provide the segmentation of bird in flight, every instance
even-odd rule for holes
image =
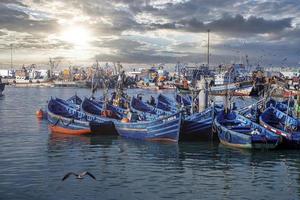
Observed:
[[[73,173],[75,172],[70,172],[65,175],[62,179],[63,182],[65,180],[72,175],[73,175],[77,178],[75,179],[83,179],[85,175],[87,175],[94,179],[95,181],[96,179],[96,177],[92,174],[86,171],[83,172],[79,174]]]

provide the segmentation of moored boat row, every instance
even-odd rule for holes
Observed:
[[[290,111],[291,107],[298,105],[295,101],[287,101],[279,102],[275,100],[259,100],[253,105],[238,110],[232,105],[229,90],[225,95],[225,105],[218,105],[213,101],[208,102],[206,86],[206,82],[203,81],[198,83],[198,89],[193,91],[198,95],[194,96],[191,94],[175,94],[175,98],[161,94],[156,97],[151,97],[149,101],[145,101],[142,95],[129,96],[122,91],[115,92],[110,96],[106,94],[99,98],[92,97],[82,99],[76,95],[66,100],[58,98],[52,98],[48,101],[47,112],[47,118],[49,122],[49,127],[52,132],[58,132],[66,134],[84,135],[91,134],[117,134],[123,137],[135,139],[157,141],[168,141],[177,142],[180,140],[210,140],[216,139],[226,146],[251,149],[273,149],[277,147],[300,148],[300,128],[299,119],[295,113]]]

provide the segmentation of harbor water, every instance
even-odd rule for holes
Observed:
[[[249,151],[227,148],[213,141],[168,143],[147,142],[125,139],[115,136],[73,136],[49,133],[47,121],[37,121],[35,114],[36,109],[45,106],[48,99],[52,96],[67,98],[71,96],[76,92],[80,96],[88,96],[91,92],[86,89],[58,88],[19,88],[7,87],[4,92],[4,96],[0,97],[0,199],[44,200],[75,199],[144,199],[236,199],[300,199],[300,155],[298,150]],[[81,172],[87,170],[95,176],[97,180],[86,177],[81,180],[71,177],[62,182],[62,177],[69,172]],[[128,90],[129,94],[143,93],[147,95],[155,94],[155,91]],[[172,95],[170,91],[161,91],[165,94]]]

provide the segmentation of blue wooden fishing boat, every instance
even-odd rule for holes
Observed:
[[[170,115],[171,113],[172,112],[165,111],[148,104],[139,99],[135,97],[132,97],[131,102],[131,107],[136,110],[144,113],[148,113],[150,114],[159,116],[164,115]]]
[[[110,134],[113,133],[106,130],[111,130],[113,127],[113,123],[105,118],[101,119],[91,115],[87,115],[86,113],[80,111],[73,105],[61,99],[57,98],[51,98],[48,103],[47,110],[47,118],[50,123],[49,127],[52,132],[55,132],[67,134],[80,135],[94,133],[99,133],[104,134],[108,133]]]
[[[191,106],[192,104],[192,97],[190,95],[186,95],[176,94],[176,98],[175,98],[177,103],[181,105],[187,106]]]
[[[209,107],[202,112],[190,114],[191,115],[185,115],[183,118],[182,133],[183,131],[182,138],[185,139],[198,139],[211,139],[213,138],[212,127],[213,119],[216,111],[213,107]]]
[[[290,100],[278,101],[274,99],[271,99],[267,101],[266,105],[267,109],[269,107],[274,107],[283,112],[287,112],[288,111],[290,116],[293,116],[293,111],[295,103],[295,101],[291,99]]]
[[[151,117],[140,116],[140,113],[137,113],[131,110],[133,109],[126,110],[110,104],[107,105],[107,110],[111,111],[115,118],[108,116],[106,116],[111,118],[119,135],[123,137],[137,139],[145,140],[162,141],[168,141],[177,142],[179,138],[179,135],[181,123],[181,114],[180,112],[170,115],[162,117],[154,115]],[[100,115],[103,111],[103,102],[97,102],[93,100],[89,99],[84,99],[82,105],[82,109],[86,112],[96,115]]]
[[[0,96],[2,96],[2,94],[5,88],[5,83],[2,83],[0,80]]]
[[[238,109],[238,113],[253,121],[254,122],[259,123],[259,118],[260,116],[263,112],[265,108],[274,107],[279,110],[283,112],[287,112],[287,109],[290,116],[293,116],[292,107],[293,109],[294,103],[293,101],[289,103],[287,102],[289,101],[283,101],[281,102],[274,99],[270,99],[266,101],[265,99],[260,99],[260,100],[248,106]],[[267,101],[266,102],[266,103],[263,102]],[[288,108],[289,106],[289,110]]]
[[[261,110],[263,110],[264,104],[265,99],[261,99],[252,104],[238,109],[237,111],[238,113],[239,114],[247,118],[256,123],[259,123],[259,117],[261,113]]]
[[[157,98],[157,103],[156,107],[162,110],[168,111],[171,112],[177,112],[178,109],[177,108],[178,104],[173,100],[166,96],[161,94],[159,94]]]
[[[77,105],[81,105],[82,101],[82,99],[76,94],[74,95],[68,99],[67,98],[66,102]]]
[[[123,137],[136,139],[156,141],[165,141],[178,142],[181,124],[181,114],[180,112],[165,117],[159,118],[155,120],[149,121],[140,121],[132,122],[125,120],[119,120],[114,123],[118,132]]]
[[[235,112],[229,112],[228,114],[223,111],[217,115],[214,121],[214,126],[218,134],[219,139],[221,143],[228,146],[240,148],[255,149],[273,149],[280,144],[281,138],[277,135],[265,128],[240,115]]]
[[[272,106],[268,108],[260,115],[259,120],[261,125],[271,131],[277,134],[278,135],[282,136],[283,140],[282,146],[284,147],[291,148],[299,148],[300,146],[300,122],[299,120],[292,117],[276,108]]]
[[[190,113],[190,106],[185,106],[183,112],[183,122],[181,130],[180,139],[182,140],[213,139],[214,135],[212,133],[212,126],[214,115],[216,111],[217,110],[212,107],[210,107],[199,113]],[[160,105],[160,109],[168,111],[176,109],[174,101],[173,101],[168,97],[164,95],[160,94],[158,97],[158,101],[157,104]],[[176,107],[180,107],[182,106],[178,106]]]
[[[125,110],[121,108],[116,107],[110,104],[107,104],[107,108],[105,110],[104,106],[104,102],[102,101],[97,101],[92,99],[86,98],[85,97],[81,105],[81,109],[86,113],[92,115],[98,116],[106,118],[115,119],[121,119],[124,117],[126,117]]]

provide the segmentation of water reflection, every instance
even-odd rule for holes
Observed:
[[[47,122],[43,121],[37,121],[34,114],[37,108],[42,107],[50,96],[57,96],[65,99],[75,93],[75,89],[55,89],[17,89],[8,87],[4,96],[0,98],[0,191],[2,199],[124,199],[197,199],[201,198],[210,199],[300,199],[300,156],[298,150],[258,151],[248,151],[237,149],[231,149],[214,142],[183,142],[178,144],[150,142],[125,139],[114,136],[96,136],[92,137],[63,135],[49,132]],[[70,179],[65,182],[60,182],[63,175],[69,171],[79,172],[86,170],[90,171],[97,177],[97,181],[86,179],[79,181],[75,179]],[[81,90],[76,91],[80,96],[89,95],[89,90]],[[139,91],[131,90],[132,94]],[[34,99],[38,93],[40,96]]]

